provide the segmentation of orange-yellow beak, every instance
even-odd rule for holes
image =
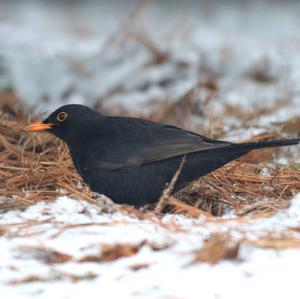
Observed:
[[[30,124],[23,128],[24,131],[31,132],[38,132],[50,129],[53,127],[53,124],[49,123],[37,122],[33,122],[35,123]]]

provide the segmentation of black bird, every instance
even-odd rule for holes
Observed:
[[[174,126],[165,125],[137,118],[105,116],[85,106],[72,104],[60,107],[42,122],[33,123],[24,128],[27,131],[34,132],[47,130],[62,140],[68,145],[74,165],[80,175],[93,191],[106,195],[118,203],[126,203],[138,207],[156,202],[166,185],[172,178],[178,169],[183,157],[187,157],[173,191],[174,193],[184,187],[192,181],[236,159],[254,149],[268,147],[285,146],[298,144],[300,139],[280,140],[275,140],[237,144],[221,141],[217,141]]]

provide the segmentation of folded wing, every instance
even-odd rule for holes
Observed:
[[[216,141],[194,133],[176,127],[154,124],[156,125],[139,128],[144,132],[135,132],[139,138],[136,138],[136,143],[132,136],[128,137],[130,144],[130,151],[120,151],[120,154],[111,161],[103,160],[97,162],[97,168],[104,170],[112,170],[126,169],[138,167],[144,164],[155,162],[175,157],[189,154],[197,152],[226,147],[231,145],[229,143],[221,141]],[[141,135],[144,137],[141,139]]]

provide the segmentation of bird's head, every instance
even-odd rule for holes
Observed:
[[[40,122],[35,122],[28,125],[24,129],[25,131],[30,132],[38,132],[45,131],[49,132],[53,134],[67,143],[81,136],[80,141],[85,136],[89,135],[93,132],[94,126],[94,120],[96,121],[103,116],[102,115],[86,106],[82,105],[74,104],[69,105],[65,105],[59,108],[52,113],[44,120]]]

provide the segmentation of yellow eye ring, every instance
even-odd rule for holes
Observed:
[[[67,119],[68,115],[66,112],[60,112],[56,117],[57,121],[62,122],[66,119]]]

